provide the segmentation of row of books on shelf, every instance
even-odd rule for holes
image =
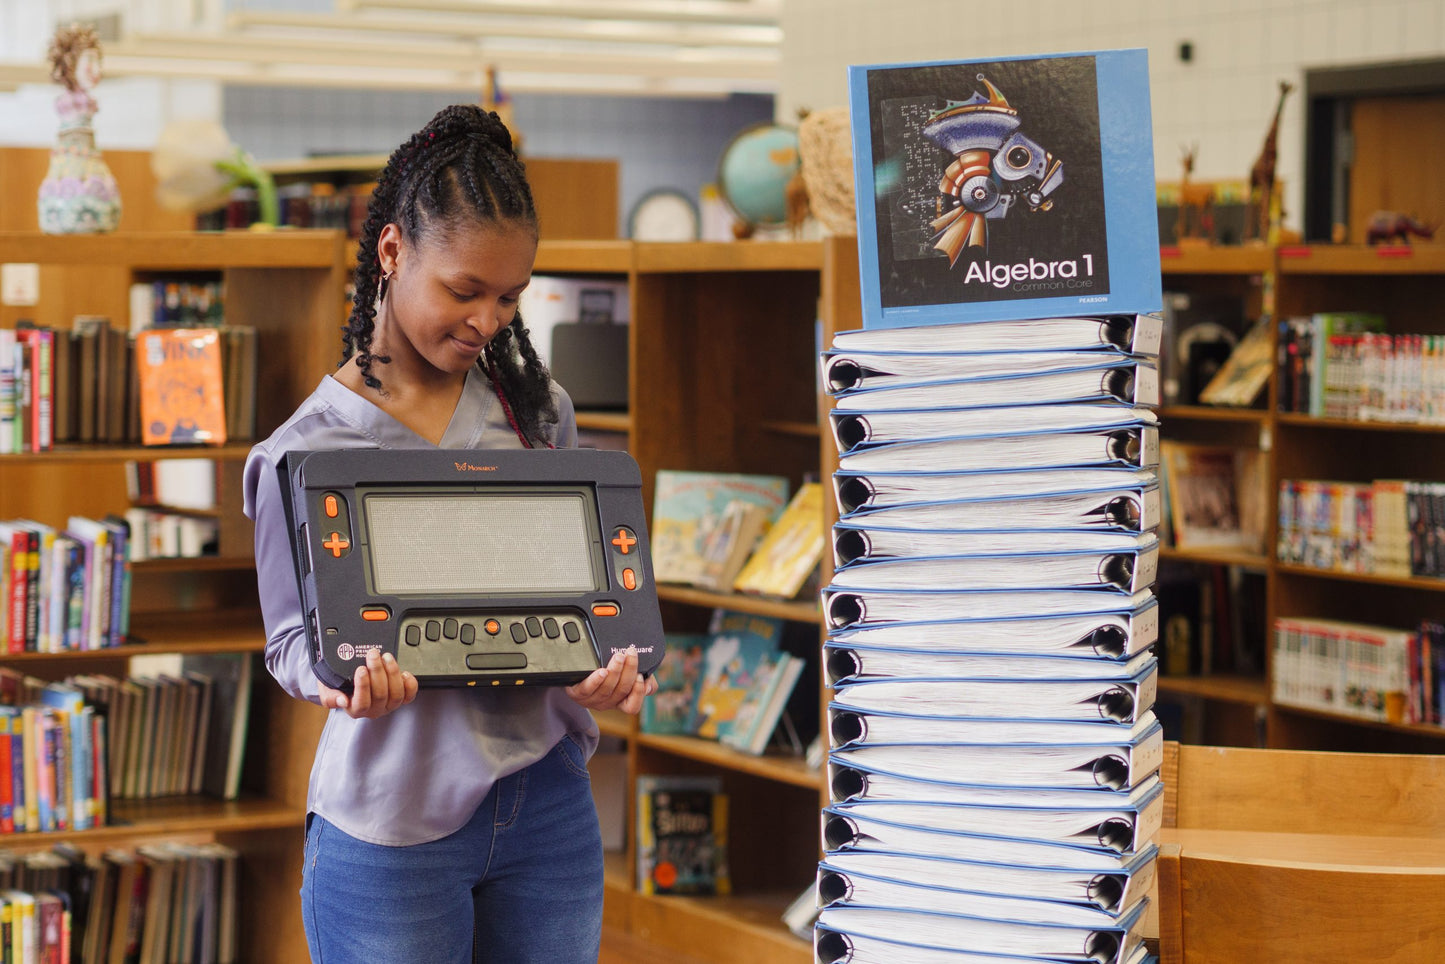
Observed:
[[[72,515],[62,530],[27,518],[0,522],[0,650],[7,653],[95,650],[122,645],[129,632],[131,578],[129,525],[122,516],[109,515],[100,520]]]
[[[78,316],[69,330],[22,323],[14,329],[0,329],[0,453],[48,451],[57,443],[81,442],[164,444],[220,444],[228,438],[251,438],[255,433],[257,333],[251,326],[146,329],[133,335],[98,316]]]
[[[147,281],[134,282],[129,289],[129,331],[133,335],[150,328],[169,328],[222,327],[225,322],[224,295],[225,287],[222,278],[182,277],[160,277]]]
[[[759,756],[767,750],[801,676],[807,661],[782,649],[784,622],[777,618],[719,609],[714,611],[708,633],[669,633],[666,641],[669,657],[658,669],[658,691],[644,705],[638,725],[644,733],[694,736],[715,740],[743,752]]]
[[[104,674],[75,675],[65,681],[109,719],[108,790],[113,800],[141,799],[174,795],[203,795],[219,799],[235,799],[239,794],[252,692],[253,656],[240,653],[133,656],[128,677],[120,678]]]
[[[1391,577],[1445,578],[1445,483],[1416,480],[1389,479],[1363,483],[1288,479],[1279,481],[1277,555],[1282,562],[1323,569]]]
[[[1396,724],[1442,725],[1442,709],[1445,705],[1445,623],[1427,620],[1410,630],[1324,619],[1280,618],[1275,622],[1272,695],[1274,702]]]
[[[1367,312],[1335,312],[1283,319],[1279,327],[1279,410],[1336,419],[1404,423],[1445,424],[1445,336],[1404,333],[1385,333],[1385,316]]]
[[[297,183],[277,188],[277,214],[280,225],[289,227],[344,230],[350,238],[359,238],[366,215],[368,202],[376,184],[370,183],[344,186],[339,188],[329,183],[320,182],[312,184]],[[259,200],[254,188],[234,188],[225,205],[197,214],[195,225],[198,231],[213,231],[248,228],[261,219]]]
[[[73,691],[59,687],[46,686],[37,701],[21,705],[0,704],[0,833],[63,832],[85,830],[108,823],[107,721]]]
[[[681,584],[722,592],[732,591],[790,600],[800,595],[816,573],[824,546],[822,485],[814,481],[804,482],[790,499],[788,479],[772,475],[661,470],[657,474],[650,536],[655,579],[660,583]]]
[[[133,506],[124,513],[132,534],[130,544],[131,562],[143,562],[155,559],[196,558],[218,555],[219,524],[215,518],[200,516],[162,509]]]
[[[19,964],[233,964],[237,960],[239,857],[235,849],[220,843],[159,842],[130,849],[113,848],[93,856],[66,842],[27,855],[0,851],[0,959]]]
[[[142,671],[123,679],[97,674],[76,675],[60,682],[48,682],[0,668],[0,833],[77,831],[106,824],[111,801],[200,794],[231,800],[239,794],[240,770],[244,756],[251,687],[251,658],[243,654],[209,654],[183,657],[143,657],[175,673]]]

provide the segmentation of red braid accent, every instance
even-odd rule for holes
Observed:
[[[509,424],[525,448],[531,449],[535,447],[522,430],[519,424],[498,378],[494,361],[489,358],[487,362],[486,373],[501,404]],[[547,448],[556,448],[551,442],[544,442]]]

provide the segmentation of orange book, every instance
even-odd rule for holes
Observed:
[[[226,426],[224,413],[222,348],[220,334],[216,329],[193,329],[177,328],[144,330],[137,335],[136,362],[139,370],[142,443],[148,445],[191,444],[223,444],[226,440]]]

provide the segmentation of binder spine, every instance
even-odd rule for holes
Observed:
[[[828,420],[841,461],[832,485],[840,516],[832,532],[834,577],[821,593],[827,640],[822,668],[833,691],[825,712],[829,805],[821,816],[814,958],[821,963],[907,959],[910,945],[930,960],[955,952],[970,960],[1079,959],[1108,964],[1136,964],[1143,948],[1139,933],[1162,816],[1162,729],[1151,711],[1157,692],[1158,604],[1151,591],[1159,566],[1160,487],[1158,430],[1160,318],[1140,315],[1039,321],[1018,330],[1018,344],[999,344],[1002,327],[983,321],[941,333],[940,342],[991,344],[1001,360],[992,373],[979,356],[931,349],[926,335],[900,328],[899,346],[843,347],[820,358],[824,390],[839,400]],[[1093,350],[1097,359],[1077,363],[1020,357],[1067,330],[1070,350]],[[1068,932],[1070,949],[1023,951],[1029,941]],[[1020,900],[1050,923],[1004,913]],[[967,939],[933,943],[955,923]],[[1106,917],[1105,926],[1078,924],[1084,911]],[[1056,805],[1058,821],[1040,815]]]

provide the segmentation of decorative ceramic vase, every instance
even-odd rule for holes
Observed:
[[[121,201],[115,180],[95,146],[92,118],[98,105],[85,90],[72,90],[59,95],[56,102],[60,123],[57,145],[52,151],[48,172],[40,187],[38,199],[39,226],[42,232],[56,234],[109,232],[117,228],[121,214]]]

